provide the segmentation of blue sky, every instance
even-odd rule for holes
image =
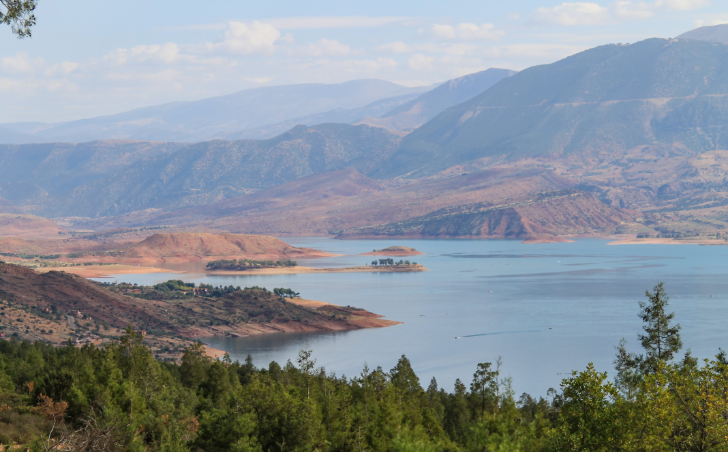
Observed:
[[[550,63],[583,50],[606,43],[630,43],[652,37],[673,37],[698,26],[728,23],[728,9],[725,0],[671,0],[568,2],[541,0],[482,1],[308,1],[264,1],[250,2],[211,0],[207,2],[157,0],[114,2],[103,0],[40,0],[36,13],[38,24],[31,39],[17,40],[4,25],[0,30],[0,94],[4,108],[0,109],[0,122],[40,121],[55,122],[115,113],[135,108],[169,102],[204,98],[256,87],[298,83],[332,83],[365,78],[378,78],[409,86],[427,85],[493,67],[520,70],[533,65]]]

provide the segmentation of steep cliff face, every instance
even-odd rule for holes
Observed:
[[[463,238],[517,238],[522,239],[547,235],[589,234],[615,232],[622,221],[634,221],[636,213],[623,209],[616,209],[605,204],[592,194],[573,190],[546,193],[515,203],[496,205],[480,203],[439,210],[427,215],[396,223],[345,230],[340,234],[340,238],[358,238],[396,236],[430,238],[458,237]]]

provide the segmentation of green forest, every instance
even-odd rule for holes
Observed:
[[[475,363],[472,377],[457,381],[451,391],[440,387],[434,377],[429,383],[421,381],[404,355],[391,370],[366,367],[356,376],[341,376],[317,366],[311,349],[302,349],[294,361],[257,368],[250,357],[243,363],[206,358],[202,343],[189,347],[179,363],[155,361],[142,336],[129,328],[119,342],[103,347],[54,347],[41,343],[0,341],[0,445],[19,445],[30,450],[110,451],[526,451],[728,451],[728,359],[720,349],[713,360],[698,361],[687,352],[681,355],[680,327],[668,309],[668,298],[661,283],[639,305],[643,328],[637,337],[642,352],[629,352],[625,340],[618,345],[613,376],[590,365],[564,379],[559,390],[550,389],[545,398],[515,393],[509,378],[502,378],[502,363]]]

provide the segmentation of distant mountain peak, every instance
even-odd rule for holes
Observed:
[[[406,131],[415,129],[433,118],[446,109],[475,97],[501,80],[517,73],[507,69],[491,68],[486,70],[470,74],[450,80],[423,94],[413,100],[393,109],[384,115],[374,118],[364,118],[357,123],[364,124],[396,131]]]
[[[728,24],[720,24],[718,25],[700,27],[677,36],[677,39],[689,39],[728,44]]]

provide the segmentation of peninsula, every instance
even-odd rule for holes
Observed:
[[[98,344],[118,339],[129,325],[142,333],[157,357],[175,359],[198,338],[217,336],[247,336],[268,333],[338,331],[391,326],[399,323],[362,309],[284,296],[296,292],[289,290],[270,291],[261,287],[216,287],[173,280],[151,286],[109,283],[100,284],[62,271],[39,272],[12,264],[0,263],[0,308],[5,315],[0,315],[0,335],[61,345],[70,340],[77,344],[91,343]]]

